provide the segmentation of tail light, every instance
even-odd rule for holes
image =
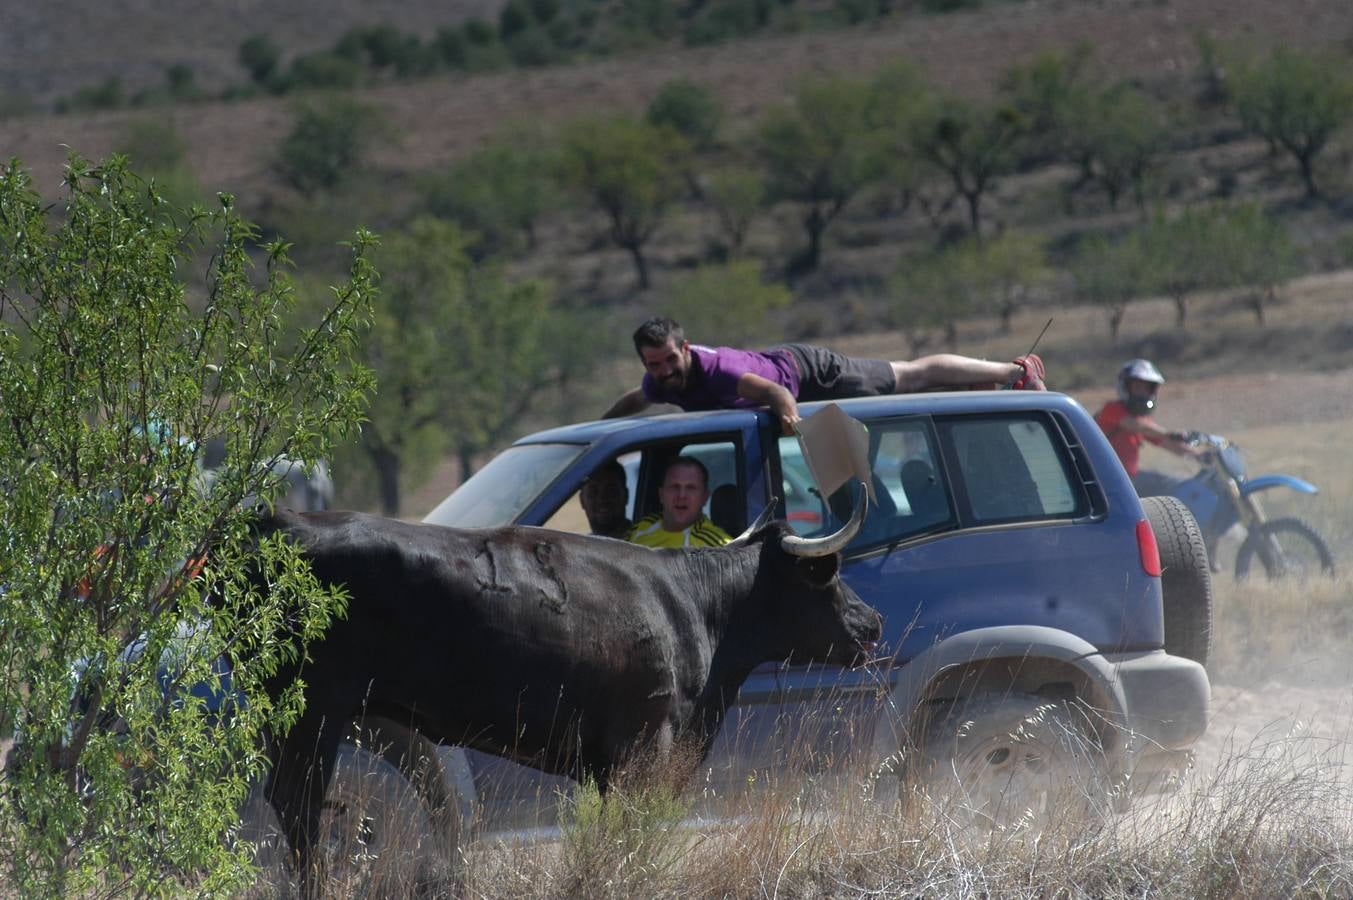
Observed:
[[[1157,542],[1149,522],[1145,519],[1140,519],[1136,526],[1136,531],[1140,560],[1144,571],[1150,576],[1159,577],[1162,571]]]

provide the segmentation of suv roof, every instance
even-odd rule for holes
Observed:
[[[894,395],[833,401],[852,416],[865,420],[886,416],[974,412],[994,412],[1019,409],[1068,409],[1080,405],[1072,398],[1062,393],[1027,391],[960,391]],[[768,424],[770,412],[760,408],[637,416],[599,420],[568,425],[535,433],[517,440],[515,444],[558,443],[592,443],[602,438],[642,429],[647,436],[655,438],[684,434],[692,430],[737,430],[753,420]],[[800,413],[806,418],[828,404],[824,402],[800,403]]]

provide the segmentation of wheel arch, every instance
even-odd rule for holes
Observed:
[[[1112,666],[1093,645],[1073,634],[1044,626],[1001,626],[967,631],[936,643],[907,663],[890,695],[890,713],[875,732],[874,759],[885,759],[910,743],[923,730],[932,708],[938,703],[993,690],[1045,695],[1051,700],[1080,699],[1099,715],[1099,738],[1106,754],[1120,751],[1127,734],[1127,701]]]

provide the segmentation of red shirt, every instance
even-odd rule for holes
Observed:
[[[1116,400],[1108,402],[1096,415],[1095,419],[1108,438],[1129,476],[1134,477],[1138,474],[1141,443],[1144,439],[1160,446],[1164,442],[1155,436],[1127,430],[1119,426],[1125,418],[1131,418],[1141,421],[1152,421],[1149,416],[1138,416],[1129,412],[1123,402]]]

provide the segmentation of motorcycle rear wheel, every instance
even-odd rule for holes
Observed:
[[[1335,571],[1333,556],[1325,541],[1313,527],[1302,519],[1290,517],[1271,520],[1251,530],[1236,554],[1235,575],[1238,579],[1248,577],[1256,557],[1270,579],[1287,578],[1308,578],[1317,575],[1331,576]]]

